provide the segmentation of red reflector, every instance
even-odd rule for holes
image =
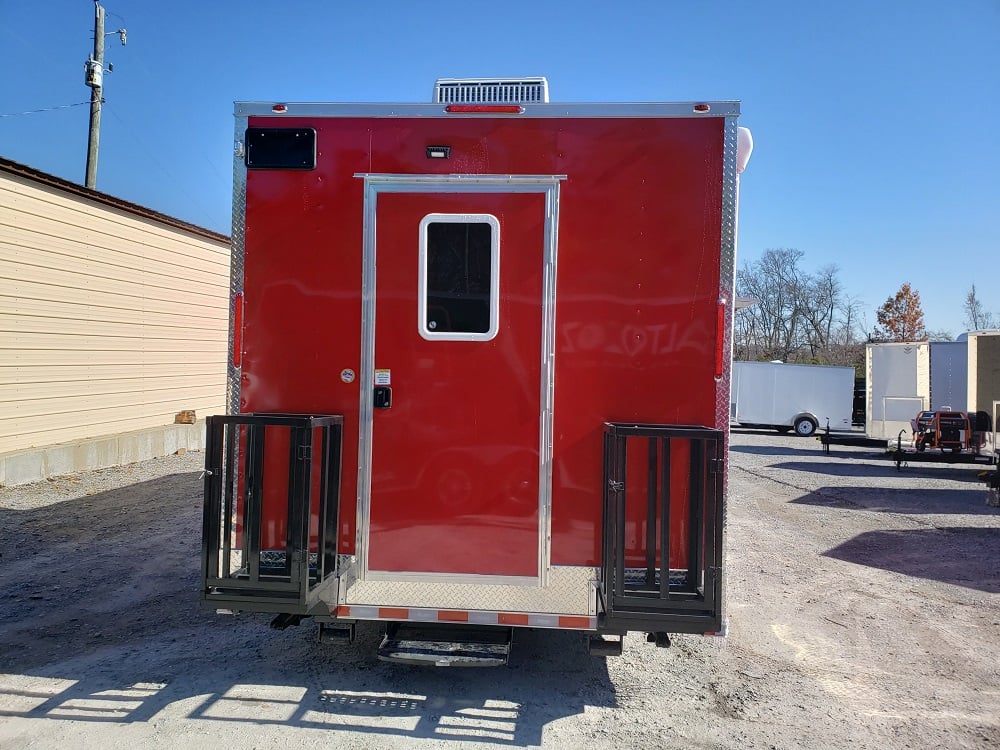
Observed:
[[[464,105],[452,104],[446,106],[445,111],[448,113],[489,113],[512,114],[520,114],[524,112],[524,107],[517,105],[497,105],[493,104],[473,105]]]
[[[272,113],[283,113],[287,112],[287,105],[283,104],[276,104],[272,106]]]
[[[438,610],[438,620],[448,622],[468,622],[469,616],[467,611],[460,611]]]
[[[699,113],[710,112],[710,105],[706,104],[696,104],[693,108],[694,111]]]
[[[590,619],[586,617],[560,616],[558,619],[558,626],[561,628],[584,629],[590,629],[591,625]]]
[[[529,618],[527,614],[509,613],[504,613],[500,612],[497,619],[499,625],[512,625],[527,626],[529,623]]]
[[[717,316],[717,331],[716,329],[717,343],[715,369],[715,380],[721,380],[723,376],[725,359],[726,354],[725,349],[725,344],[726,302],[725,298],[718,299]]]
[[[232,338],[233,343],[232,354],[232,365],[237,368],[241,367],[243,327],[243,293],[239,293],[234,296],[233,302],[232,323],[233,327]]]
[[[405,620],[409,619],[409,610],[405,608],[378,608],[378,617],[382,619],[399,620]]]

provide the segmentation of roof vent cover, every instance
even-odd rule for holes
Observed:
[[[521,78],[438,79],[435,84],[433,98],[433,103],[452,104],[515,104],[548,103],[548,83],[546,77],[527,77]]]

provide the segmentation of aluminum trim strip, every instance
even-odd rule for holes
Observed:
[[[448,577],[446,581],[476,583],[484,578],[502,585],[514,579],[521,586],[544,586],[550,560],[551,528],[551,485],[553,450],[553,435],[555,320],[555,267],[558,232],[558,185],[565,175],[417,175],[356,173],[355,177],[364,180],[362,305],[362,361],[360,367],[359,443],[356,545],[359,579],[428,582],[442,581],[442,574],[380,571],[370,571],[368,563],[368,541],[370,534],[371,471],[372,467],[373,406],[365,383],[374,383],[376,290],[376,246],[377,202],[379,193],[542,193],[546,197],[543,235],[543,271],[548,274],[543,282],[543,304],[542,358],[539,429],[539,541],[537,578],[461,575]]]
[[[545,254],[543,274],[543,317],[540,403],[541,407],[539,444],[540,448],[539,484],[541,496],[539,522],[542,530],[539,541],[539,577],[542,586],[546,585],[550,559],[552,522],[551,515],[554,438],[554,384],[555,380],[556,294],[558,243],[559,181],[554,181],[545,194],[545,207],[544,238]]]
[[[567,175],[492,175],[470,174],[435,175],[385,174],[357,173],[353,177],[366,180],[366,184],[378,185],[379,192],[425,192],[429,193],[442,192],[450,193],[463,192],[497,193],[518,192],[546,192],[554,182],[568,179]]]
[[[286,118],[290,117],[447,118],[473,117],[502,118],[639,118],[693,117],[706,118],[728,117],[740,114],[740,101],[600,103],[521,103],[523,114],[458,114],[445,112],[446,104],[408,103],[343,103],[321,102],[281,102],[286,111],[278,113],[271,111],[276,102],[234,102],[234,114],[238,117],[267,117]],[[709,112],[694,112],[695,104],[709,106]]]
[[[375,248],[377,188],[366,181],[364,189],[363,231],[362,308],[361,354],[359,390],[359,442],[357,488],[357,512],[355,549],[357,554],[359,576],[363,577],[368,567],[368,553],[366,541],[369,524],[369,510],[371,467],[372,456],[371,451],[374,407],[370,391],[374,381],[375,309]]]

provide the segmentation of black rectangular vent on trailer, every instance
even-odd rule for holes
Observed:
[[[312,128],[260,128],[250,127],[245,132],[245,163],[248,170],[311,170],[316,168],[316,131]]]

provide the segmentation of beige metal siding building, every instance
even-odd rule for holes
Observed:
[[[199,417],[225,411],[226,369],[229,293],[229,238],[0,158],[0,454],[171,424],[181,410],[195,410]]]
[[[968,409],[972,412],[982,411],[990,415],[993,431],[988,442],[988,447],[992,450],[999,448],[995,442],[1000,420],[1000,331],[985,332],[970,332],[968,336]]]

